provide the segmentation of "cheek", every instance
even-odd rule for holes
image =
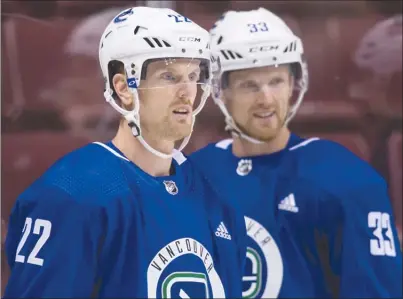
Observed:
[[[278,105],[279,113],[281,118],[285,117],[290,106],[290,93],[289,89],[287,89],[283,91],[280,96]]]
[[[168,97],[173,100],[178,100],[181,96],[182,95],[192,103],[194,103],[195,100],[198,95],[201,96],[201,91],[202,93],[201,87],[199,90],[199,85],[196,83],[186,83],[183,85],[179,85],[175,87],[168,88],[164,91],[165,97]]]
[[[195,84],[190,88],[190,97],[191,101],[193,101],[194,102],[198,94],[200,94],[201,97],[202,91],[201,89],[199,93],[199,89],[198,86],[199,85]]]
[[[140,113],[141,119],[158,119],[166,111],[168,104],[170,100],[167,96],[163,91],[163,89],[156,89],[152,90],[144,91],[140,95]]]
[[[292,92],[287,88],[283,88],[277,91],[276,92],[275,98],[277,99],[278,105],[279,107],[284,108],[288,107],[288,105]]]
[[[254,100],[247,97],[235,97],[230,100],[229,100],[227,105],[229,109],[230,114],[240,120],[246,118],[249,110]]]

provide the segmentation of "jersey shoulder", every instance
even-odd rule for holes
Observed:
[[[191,154],[188,158],[195,168],[203,174],[212,185],[216,186],[222,183],[226,184],[228,178],[222,176],[222,172],[227,168],[231,168],[232,159],[233,154],[231,149],[232,139],[225,139],[216,143],[211,143],[195,152]]]
[[[212,143],[210,143],[206,146],[196,151],[189,156],[193,158],[193,159],[197,159],[197,160],[209,158],[211,154],[221,154],[219,153],[226,154],[227,152],[231,153],[231,146],[233,142],[233,139],[229,138],[228,139],[224,139],[220,141]]]
[[[219,162],[221,165],[224,160],[222,158],[228,155],[232,155],[231,146],[233,139],[224,139],[218,142],[211,143],[204,147],[196,151],[189,156],[189,159],[198,167],[203,170],[210,168],[215,168],[211,166]]]
[[[291,159],[296,165],[298,176],[320,185],[323,188],[330,191],[337,191],[342,185],[344,189],[358,189],[372,184],[378,184],[385,185],[386,183],[382,176],[367,162],[359,157],[342,145],[336,142],[330,140],[314,138],[304,140],[304,141],[294,146],[289,148],[289,152]]]
[[[193,192],[197,192],[205,203],[207,211],[213,211],[217,209],[223,211],[223,215],[226,215],[227,219],[227,223],[232,228],[240,232],[239,228],[244,228],[244,219],[240,204],[237,198],[230,200],[217,183],[216,177],[205,172],[207,168],[203,169],[195,165],[195,164],[190,158],[188,162],[188,167],[192,169],[192,173],[193,189],[192,187]],[[218,170],[213,166],[208,167],[219,174]]]
[[[222,175],[222,171],[229,159],[225,159],[228,155],[232,157],[231,145],[233,140],[231,139],[225,139],[218,142],[208,144],[208,145],[191,154],[188,158],[189,162],[194,170],[194,172],[200,178],[199,181],[203,183],[206,189],[213,194],[211,197],[218,201],[223,205],[225,209],[231,210],[231,213],[238,213],[240,208],[238,202],[233,199],[229,200],[223,193],[221,189],[221,184],[230,184],[229,179],[225,176]]]
[[[102,143],[95,142],[77,149],[64,156],[57,161],[39,178],[22,194],[42,193],[52,190],[63,195],[68,198],[83,202],[101,204],[110,198],[115,197],[117,193],[124,191],[126,188],[126,181],[121,167],[121,163],[128,163],[127,159]]]

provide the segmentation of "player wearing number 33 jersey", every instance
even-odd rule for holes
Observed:
[[[100,61],[105,80],[105,98],[122,116],[117,134],[112,141],[105,143],[96,142],[76,150],[60,159],[26,190],[17,200],[10,216],[6,248],[11,273],[5,292],[5,298],[241,298],[241,282],[246,250],[246,234],[243,216],[227,203],[222,202],[188,160],[174,146],[176,141],[182,141],[181,149],[185,146],[190,136],[196,115],[203,106],[211,90],[213,67],[210,62],[209,33],[195,23],[171,10],[142,7],[126,9],[113,19],[102,36],[100,46]]]
[[[214,99],[224,114],[228,130],[232,133],[233,138],[209,145],[190,156],[218,191],[234,205],[240,205],[246,216],[246,226],[248,237],[247,259],[243,282],[243,298],[324,298],[333,296],[337,298],[397,298],[402,296],[402,258],[395,227],[386,183],[374,169],[339,144],[317,138],[303,139],[290,133],[287,124],[295,114],[307,88],[307,66],[302,58],[303,50],[301,42],[281,19],[263,8],[247,12],[229,12],[223,15],[211,31],[212,39],[212,49],[217,51],[221,59],[222,73],[216,79],[221,87],[213,92]]]

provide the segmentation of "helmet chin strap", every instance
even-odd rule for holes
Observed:
[[[245,133],[237,126],[235,122],[231,116],[225,118],[226,125],[225,130],[230,132],[232,134],[242,138],[252,143],[257,144],[261,144],[265,142],[250,136]]]
[[[166,154],[159,151],[150,146],[141,135],[136,136],[136,135],[137,129],[133,128],[132,126],[132,131],[133,135],[137,137],[137,138],[142,145],[150,152],[155,155],[162,158],[167,159],[172,158],[175,153],[176,150],[174,149],[171,154]],[[191,131],[189,135],[185,137],[181,144],[181,145],[177,151],[182,151],[183,149],[188,143],[192,134],[195,121],[195,116],[192,116]]]
[[[241,130],[237,125],[232,117],[229,113],[225,105],[221,99],[219,98],[215,98],[215,100],[220,109],[224,115],[226,124],[225,130],[230,132],[235,135],[245,139],[246,140],[252,143],[256,144],[260,144],[264,143],[263,141],[259,140],[248,135]]]
[[[169,154],[164,153],[157,150],[147,143],[145,139],[141,135],[141,131],[139,109],[139,101],[137,89],[133,88],[130,88],[134,97],[134,109],[130,111],[124,109],[117,104],[112,95],[113,93],[111,89],[109,88],[104,92],[104,96],[107,102],[127,120],[131,129],[132,133],[139,141],[144,147],[147,150],[153,154],[161,158],[166,159],[172,158],[176,153],[178,151],[182,151],[183,149],[188,143],[192,134],[196,116],[201,110],[204,106],[208,97],[211,89],[207,86],[202,86],[203,92],[199,106],[193,113],[192,118],[191,127],[191,131],[189,135],[184,138],[178,150],[175,149]]]

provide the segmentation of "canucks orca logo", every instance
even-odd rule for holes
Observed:
[[[204,294],[204,298],[211,298],[211,294],[209,293],[208,280],[207,276],[203,273],[189,272],[174,272],[165,279],[162,284],[162,298],[190,298],[194,297],[192,293],[199,294]]]
[[[201,243],[191,238],[182,238],[173,241],[166,245],[157,253],[149,264],[147,272],[147,282],[148,298],[160,298],[162,299],[169,298],[226,298],[223,284],[214,266],[214,262],[211,253]],[[185,271],[170,271],[168,267],[173,261],[186,258],[185,257],[196,257],[201,266],[197,271],[190,271],[197,269],[186,263],[181,265]]]
[[[129,8],[131,9],[128,9],[120,13],[119,15],[114,18],[113,22],[116,23],[125,22],[123,21],[127,20],[127,17],[133,14],[133,8]]]
[[[260,294],[262,287],[263,274],[263,269],[266,265],[263,264],[262,260],[258,251],[250,247],[247,247],[247,253],[246,257],[247,257],[245,272],[246,272],[243,278],[243,284],[246,288],[244,286],[243,298],[256,298]]]
[[[283,263],[280,251],[275,241],[267,230],[258,222],[248,217],[245,217],[246,229],[251,242],[252,246],[248,247],[246,256],[247,258],[245,272],[243,278],[243,298],[277,298],[281,288],[283,280]]]

